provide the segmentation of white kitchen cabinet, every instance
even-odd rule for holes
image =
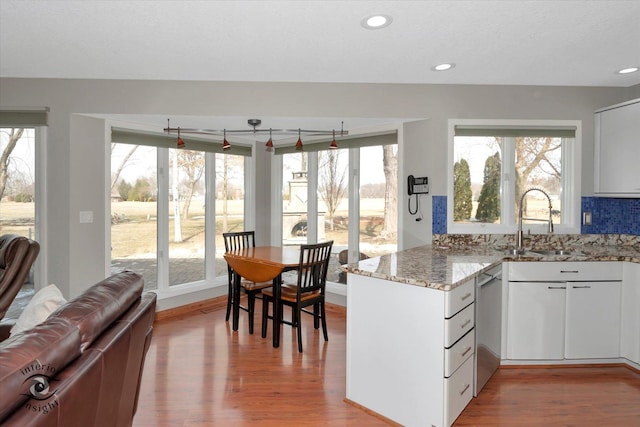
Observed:
[[[347,302],[349,313],[347,320],[346,371],[346,399],[405,426],[450,426],[473,397],[474,359],[475,347],[474,324],[475,288],[473,279],[449,292],[348,273]]]
[[[565,340],[565,347],[564,356],[568,359],[615,358],[620,357],[620,330],[621,296],[622,284],[619,280],[614,282],[567,282]]]
[[[565,283],[543,282],[510,282],[508,290],[507,359],[517,360],[540,359],[556,360],[564,358],[566,287]]]
[[[640,168],[638,168],[637,161],[640,157],[640,98],[628,102],[599,110],[595,114],[595,167],[594,174],[596,195],[622,197],[637,197],[640,193]]]
[[[620,345],[621,356],[634,363],[640,364],[640,264],[637,263],[625,262],[623,266],[622,301],[621,332],[621,347]]]
[[[621,319],[622,267],[620,262],[568,262],[509,262],[508,306],[506,358],[513,360],[551,360],[605,358],[620,358],[621,332]],[[625,329],[628,336],[634,333]]]

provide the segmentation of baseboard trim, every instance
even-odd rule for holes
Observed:
[[[222,296],[201,301],[157,312],[155,315],[155,321],[158,322],[175,319],[175,318],[190,315],[199,312],[208,312],[221,309],[226,310],[227,302],[227,295]],[[325,311],[339,313],[346,315],[346,307],[340,305],[329,303],[325,303]]]
[[[155,321],[159,322],[180,317],[198,312],[207,312],[220,309],[226,309],[227,299],[227,295],[204,300],[161,311],[155,313]]]
[[[393,426],[403,427],[402,425],[370,409],[351,400],[347,398],[343,399],[344,402],[353,406],[378,419],[379,419]]]
[[[628,363],[620,362],[615,362],[613,363],[595,363],[591,364],[587,363],[579,363],[573,364],[569,363],[565,364],[501,364],[499,369],[542,369],[565,368],[596,368],[619,367],[623,367],[640,374],[640,370]]]

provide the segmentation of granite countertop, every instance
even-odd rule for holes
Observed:
[[[482,272],[505,261],[626,261],[640,263],[640,250],[630,246],[610,246],[564,247],[570,253],[566,255],[544,255],[528,251],[521,255],[508,255],[505,248],[485,246],[460,247],[433,245],[426,245],[342,266],[342,269],[347,272],[396,282],[442,290],[451,290],[480,274]]]

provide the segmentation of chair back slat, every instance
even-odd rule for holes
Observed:
[[[240,232],[233,232],[223,233],[223,237],[225,246],[225,251],[229,252],[233,250],[242,249],[251,247],[255,247],[255,231],[244,231]]]
[[[298,280],[297,287],[298,299],[306,293],[320,291],[323,295],[325,291],[326,279],[333,241],[329,241],[324,243],[305,245],[301,245],[300,254],[300,260],[298,268]]]
[[[255,231],[244,231],[240,232],[231,232],[223,233],[223,237],[225,246],[225,251],[227,252],[239,249],[242,249],[251,247],[255,247]],[[228,276],[229,284],[231,284],[233,279],[233,271],[231,267],[227,263],[228,272]]]

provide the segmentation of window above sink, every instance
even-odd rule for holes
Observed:
[[[580,204],[581,122],[570,120],[529,121],[525,120],[474,120],[450,119],[449,123],[447,211],[447,233],[477,233],[488,234],[515,233],[517,226],[517,216],[521,195],[528,189],[534,187],[542,188],[551,196],[553,221],[557,234],[580,233]],[[547,232],[549,215],[549,200],[538,198],[536,192],[524,199],[523,229],[525,233],[542,234]]]

